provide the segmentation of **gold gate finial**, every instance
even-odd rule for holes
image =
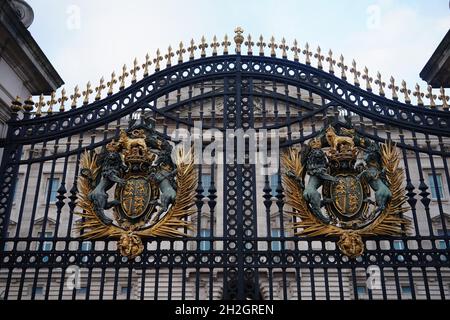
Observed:
[[[437,96],[433,94],[432,90],[432,86],[428,85],[427,88],[427,93],[426,98],[428,98],[430,100],[429,105],[430,103],[430,108],[433,109],[436,107],[435,98],[436,100]]]
[[[442,108],[447,111],[448,111],[449,107],[448,103],[449,99],[449,97],[445,95],[445,90],[441,85],[440,90],[440,94],[438,99],[442,101]]]
[[[140,69],[137,58],[135,58],[133,62],[133,67],[130,71],[131,75],[132,75],[132,79],[131,81],[132,83],[136,83],[137,79],[137,73]]]
[[[104,83],[104,77],[101,77],[98,87],[95,88],[95,90],[97,93],[95,99],[96,101],[100,100],[102,95],[101,94],[102,90],[106,88],[106,85]]]
[[[145,57],[145,62],[142,66],[144,73],[144,77],[147,77],[149,74],[149,67],[151,64],[150,57],[148,53],[147,53]]]
[[[60,110],[58,111],[63,112],[65,111],[65,105],[64,105],[67,100],[68,102],[68,97],[66,95],[66,91],[64,87],[61,92],[61,96],[58,100],[58,101],[60,104]]]
[[[326,60],[329,64],[329,73],[334,74],[334,65],[336,64],[336,60],[333,59],[333,53],[331,49],[330,49],[328,53],[328,58],[327,56]]]
[[[423,106],[424,104],[422,98],[424,97],[424,93],[421,92],[419,84],[416,83],[415,88],[415,92],[413,94],[417,99],[417,103],[418,105]]]
[[[244,31],[240,26],[236,27],[234,31],[236,34],[234,38],[234,39],[236,46],[236,53],[240,53],[241,51],[241,46],[244,41],[243,31],[244,33]]]
[[[362,77],[366,82],[366,90],[371,92],[372,90],[371,83],[373,80],[373,78],[369,76],[369,72],[367,66],[365,66],[363,71],[364,73]]]
[[[93,93],[93,90],[91,88],[91,84],[89,81],[86,86],[86,90],[82,93],[84,97],[84,99],[83,104],[85,105],[89,104],[89,95]]]
[[[345,80],[347,79],[345,71],[349,68],[345,65],[344,60],[344,58],[342,54],[341,53],[338,64],[337,65],[341,70],[341,77],[344,81]]]
[[[179,43],[179,48],[176,52],[176,53],[178,56],[178,62],[179,64],[183,62],[183,55],[186,51],[186,49],[184,49],[183,41]]]
[[[41,117],[42,113],[42,107],[46,106],[45,105],[45,99],[43,94],[41,94],[39,98],[39,100],[36,104],[36,117]]]
[[[172,63],[171,60],[173,56],[174,58],[174,53],[172,52],[172,48],[169,44],[168,51],[168,52],[165,56],[166,61],[167,60],[166,66],[169,67],[170,67]]]
[[[298,62],[299,60],[299,53],[301,53],[301,49],[298,47],[298,43],[296,39],[294,39],[293,46],[290,50],[294,52],[294,61]]]
[[[71,109],[76,109],[77,105],[77,101],[81,96],[78,85],[74,87],[74,94],[70,96],[70,97],[72,101],[71,105]]]
[[[275,57],[276,55],[275,49],[279,48],[278,47],[275,43],[275,39],[273,35],[270,39],[270,44],[268,45],[271,50],[270,55],[272,56],[270,57]]]
[[[220,44],[217,39],[216,35],[213,36],[213,41],[210,45],[211,48],[213,49],[212,54],[213,56],[217,56],[217,49],[220,45]]]
[[[281,41],[281,44],[279,46],[280,49],[282,49],[282,57],[283,59],[287,59],[287,50],[289,50],[289,48],[286,44],[286,41],[284,37],[283,37]]]
[[[308,65],[312,64],[311,63],[310,58],[312,55],[312,54],[309,49],[309,44],[307,41],[305,45],[305,50],[303,51],[303,55],[304,53],[306,57],[305,62]]]
[[[200,45],[198,47],[201,51],[201,56],[202,58],[206,57],[206,48],[208,48],[208,45],[204,36],[203,35],[200,41]]]
[[[190,52],[189,59],[192,60],[194,59],[194,53],[196,49],[197,51],[197,46],[195,46],[195,43],[193,39],[191,39],[190,43],[190,47],[189,45],[188,49],[189,54]]]
[[[228,54],[228,48],[231,44],[231,43],[228,38],[227,34],[225,34],[224,39],[223,43],[222,41],[223,50],[223,54],[226,55]]]
[[[398,97],[397,92],[399,89],[399,87],[395,85],[395,80],[392,75],[390,78],[390,83],[388,87],[392,92],[392,99],[394,100],[398,100]]]
[[[386,83],[382,81],[380,72],[378,70],[377,75],[377,79],[375,81],[375,85],[376,83],[379,87],[379,95],[384,97],[385,95],[384,89],[383,88],[385,87]]]
[[[355,60],[353,58],[352,63],[352,68],[350,69],[350,73],[353,73],[354,77],[354,84],[359,87],[360,86],[359,77],[361,73],[357,69],[357,65]]]
[[[52,114],[53,112],[53,107],[57,102],[57,101],[55,97],[56,97],[56,93],[54,90],[51,94],[50,100],[47,103],[48,107],[47,112],[48,114]]]
[[[410,96],[408,95],[412,92],[407,87],[406,81],[404,80],[403,79],[401,83],[402,89],[401,87],[400,92],[404,94],[404,97],[405,103],[410,104],[411,102]]]
[[[156,53],[156,57],[153,61],[155,65],[155,71],[159,71],[160,69],[160,63],[163,59],[163,57],[161,55],[160,49],[158,48]]]
[[[264,56],[264,48],[266,45],[266,44],[263,40],[263,36],[261,35],[260,34],[259,41],[257,44],[257,45],[259,48],[259,54],[260,56]]]
[[[108,96],[112,95],[113,94],[114,84],[116,84],[117,83],[116,76],[115,72],[112,72],[111,76],[111,80],[107,83],[108,87]]]
[[[125,63],[122,68],[122,74],[119,78],[120,83],[119,90],[123,90],[125,87],[125,80],[129,75],[128,71],[127,73],[127,67]]]
[[[318,46],[314,55],[314,56],[317,60],[317,65],[318,69],[322,70],[323,68],[322,62],[325,58],[323,54],[322,56],[321,49],[321,48],[322,47]]]
[[[247,47],[247,54],[251,56],[252,54],[253,56],[252,46],[253,48],[254,42],[252,40],[250,33],[247,38],[247,42],[246,40],[245,44]]]

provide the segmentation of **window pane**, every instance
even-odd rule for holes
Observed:
[[[210,250],[211,246],[211,245],[210,241],[201,241],[200,244],[200,250],[205,251],[206,251]],[[200,237],[205,238],[206,238],[210,237],[210,230],[208,229],[201,229],[200,232]]]
[[[211,175],[204,174],[201,178],[202,182],[203,194],[203,196],[207,197],[209,193],[208,191],[211,185]]]
[[[281,242],[279,241],[272,241],[271,244],[271,250],[274,251],[281,251]],[[279,238],[281,235],[281,231],[278,229],[272,229],[271,232],[272,238]]]
[[[428,176],[429,184],[431,192],[432,199],[437,199],[439,194],[439,198],[442,199],[443,199],[444,195],[443,192],[443,188],[442,175],[440,174],[432,175],[434,174],[429,174]],[[437,186],[437,188],[435,184],[435,179],[436,177]]]
[[[277,191],[278,185],[278,181],[279,179],[278,174],[275,174],[270,176],[270,184],[272,196],[275,197],[277,194],[276,189]]]
[[[58,193],[57,192],[60,186],[60,179],[58,178],[54,178],[52,179],[48,179],[48,188],[50,188],[50,202],[56,202]]]

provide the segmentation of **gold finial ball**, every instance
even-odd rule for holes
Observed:
[[[11,105],[11,109],[13,112],[17,112],[21,110],[22,106],[22,104],[20,100],[20,98],[18,95],[14,101],[12,101]]]
[[[236,34],[234,38],[234,40],[236,44],[237,48],[237,52],[239,52],[240,51],[240,47],[244,41],[244,36],[242,35],[244,31],[241,27],[236,27],[234,31]]]
[[[32,96],[31,96],[26,100],[24,101],[24,105],[23,107],[26,112],[30,112],[32,111],[34,107],[34,103],[32,99]]]

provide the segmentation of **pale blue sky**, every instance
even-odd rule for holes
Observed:
[[[360,69],[367,65],[373,77],[378,69],[386,82],[391,74],[399,81],[404,78],[412,89],[416,81],[424,88],[425,84],[419,79],[419,73],[449,28],[450,24],[449,0],[367,0],[312,1],[238,0],[216,1],[197,0],[181,1],[167,0],[161,1],[125,0],[28,0],[35,13],[35,19],[30,31],[65,81],[67,89],[70,93],[76,84],[84,85],[89,80],[96,84],[101,76],[108,78],[114,69],[117,73],[125,62],[130,66],[135,56],[141,63],[148,51],[153,58],[158,47],[164,52],[169,44],[176,48],[180,40],[186,43],[193,37],[197,42],[204,34],[210,43],[215,33],[221,41],[225,33],[232,37],[234,28],[239,25],[255,38],[261,34],[267,39],[273,34],[278,41],[284,36],[290,44],[295,37],[303,48],[306,41],[314,49],[319,45],[325,53],[331,48],[337,57],[342,52],[348,64],[355,58]],[[80,26],[73,28],[74,14],[79,9]]]

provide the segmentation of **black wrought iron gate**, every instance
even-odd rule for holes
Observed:
[[[170,48],[166,56],[167,68],[160,70],[161,55],[155,58],[155,73],[149,75],[149,59],[141,66],[135,63],[129,74],[125,67],[118,80],[114,74],[109,82],[102,81],[96,88],[76,89],[71,98],[72,106],[68,111],[65,92],[58,101],[52,96],[46,108],[42,97],[34,106],[34,101],[14,102],[1,166],[0,209],[1,246],[0,259],[0,291],[2,299],[409,299],[448,299],[450,295],[449,247],[450,177],[448,168],[450,127],[450,115],[445,94],[441,93],[439,101],[430,90],[427,107],[419,87],[413,93],[418,102],[413,105],[406,84],[401,89],[405,102],[398,100],[399,89],[392,78],[388,88],[378,75],[374,84],[366,69],[362,77],[355,64],[348,70],[342,57],[337,65],[330,50],[326,63],[330,72],[324,72],[325,58],[319,49],[315,55],[317,67],[311,66],[312,52],[304,46],[305,63],[299,63],[300,49],[295,42],[292,48],[293,62],[287,59],[288,47],[284,39],[278,47],[273,40],[268,44],[271,56],[266,58],[263,38],[257,43],[259,55],[253,53],[253,42],[248,38],[244,55],[242,31],[236,30],[234,54],[228,54],[230,43],[227,38],[222,42],[223,54],[217,54],[219,43],[215,39],[211,45],[212,55],[206,58],[207,45],[204,38],[198,46],[200,57],[195,57],[196,45],[188,46],[189,60],[183,63],[184,47],[177,49],[178,64],[172,65],[173,54]],[[238,147],[239,132],[273,130],[283,153],[291,146],[301,146],[319,135],[329,124],[353,127],[357,134],[377,142],[394,141],[402,157],[400,166],[406,171],[404,185],[410,209],[404,215],[411,221],[412,229],[407,235],[394,237],[376,236],[364,238],[366,250],[361,256],[351,259],[341,253],[334,237],[303,237],[294,235],[291,224],[298,220],[286,205],[282,177],[285,173],[283,167],[270,176],[261,174],[264,164],[251,162],[250,146],[256,142],[248,137],[244,141],[244,153]],[[223,156],[218,163],[197,165],[198,182],[194,204],[198,212],[190,218],[193,228],[188,237],[176,238],[157,237],[144,239],[145,250],[135,259],[124,258],[117,252],[116,239],[83,240],[75,227],[80,218],[76,215],[80,158],[85,150],[98,150],[119,136],[120,130],[128,127],[130,117],[142,121],[144,113],[156,120],[158,131],[169,140],[174,129],[185,129],[193,134],[196,123],[202,122],[202,133],[213,129],[232,139],[232,145],[214,136],[203,137],[202,152],[211,154],[208,144],[216,140],[220,142],[213,156]],[[347,72],[351,72],[355,84],[347,82]],[[135,78],[140,68],[144,74],[142,81]],[[385,97],[384,90],[392,91],[392,100]],[[378,87],[379,95],[372,93],[372,85]],[[93,102],[88,101],[95,89],[96,96]],[[117,93],[112,92],[115,85],[121,87]],[[127,77],[131,77],[131,84],[126,88]],[[339,70],[340,78],[334,75],[335,68]],[[366,90],[361,89],[360,80],[365,84]],[[378,285],[370,287],[373,279]],[[79,107],[78,99],[85,103]]]

